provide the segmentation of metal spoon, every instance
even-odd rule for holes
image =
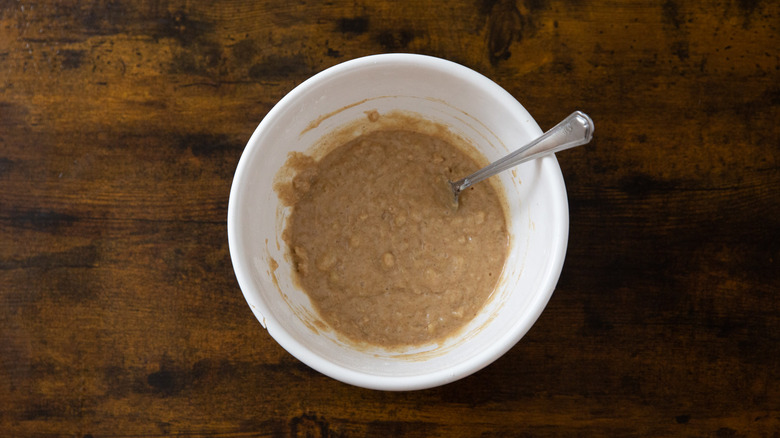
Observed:
[[[517,150],[466,177],[454,182],[448,180],[453,196],[453,206],[457,208],[459,193],[474,184],[503,171],[527,161],[588,143],[592,138],[594,127],[593,121],[586,114],[576,111],[538,138]]]

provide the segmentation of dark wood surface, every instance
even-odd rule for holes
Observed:
[[[341,1],[230,1],[222,2],[73,0],[28,2],[0,0],[0,434],[4,436],[547,436],[778,436],[780,432],[780,125],[780,2],[755,0],[686,2],[676,0],[612,2],[470,0],[445,2]],[[396,51],[423,53],[457,61],[488,76],[516,96],[545,130],[576,108],[589,113],[598,125],[593,144],[558,155],[570,195],[571,233],[567,258],[557,290],[539,321],[521,342],[493,365],[459,382],[431,390],[391,393],[353,388],[312,371],[281,349],[252,316],[233,277],[226,237],[227,201],[232,175],[246,141],[268,110],[293,87],[320,70],[357,56]]]

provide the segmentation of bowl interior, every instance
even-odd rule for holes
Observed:
[[[279,344],[303,362],[322,373],[351,384],[378,389],[417,389],[444,384],[472,373],[492,362],[516,343],[537,319],[552,293],[561,270],[568,236],[568,213],[565,189],[557,161],[551,156],[521,165],[496,177],[505,190],[509,213],[510,249],[506,265],[493,299],[459,336],[452,337],[440,345],[429,345],[405,352],[357,348],[339,338],[322,323],[305,293],[294,285],[284,240],[281,236],[289,210],[282,205],[273,189],[274,178],[292,151],[307,152],[326,134],[366,117],[366,112],[377,111],[381,116],[400,110],[446,126],[455,134],[473,144],[491,162],[543,133],[530,115],[512,96],[484,76],[454,63],[419,55],[379,55],[346,62],[320,73],[293,90],[268,113],[250,139],[237,168],[229,201],[228,230],[231,256],[239,284],[252,311]]]

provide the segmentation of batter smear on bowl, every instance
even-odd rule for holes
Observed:
[[[405,130],[378,130],[358,137],[336,148],[317,161],[299,154],[290,158],[297,160],[297,172],[288,186],[286,196],[293,208],[282,236],[290,249],[297,283],[307,294],[324,321],[340,334],[355,342],[394,348],[434,343],[454,334],[474,317],[486,303],[500,278],[507,254],[508,234],[502,198],[491,183],[470,188],[463,193],[457,210],[448,207],[446,180],[470,174],[481,167],[459,148],[436,136]]]

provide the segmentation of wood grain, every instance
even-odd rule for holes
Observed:
[[[0,1],[0,425],[4,436],[571,436],[777,436],[780,429],[780,195],[780,96],[779,3],[771,1],[660,1],[600,2],[497,0],[439,2],[175,1]],[[401,51],[428,54],[456,61],[487,75],[514,95],[545,130],[576,108],[588,113],[598,126],[593,144],[558,156],[569,192],[571,231],[567,258],[558,287],[542,317],[522,341],[494,364],[466,379],[437,389],[404,393],[369,391],[338,383],[307,368],[279,347],[253,318],[234,279],[226,239],[227,196],[235,167],[252,130],[279,99],[310,75],[343,61],[370,54]]]

